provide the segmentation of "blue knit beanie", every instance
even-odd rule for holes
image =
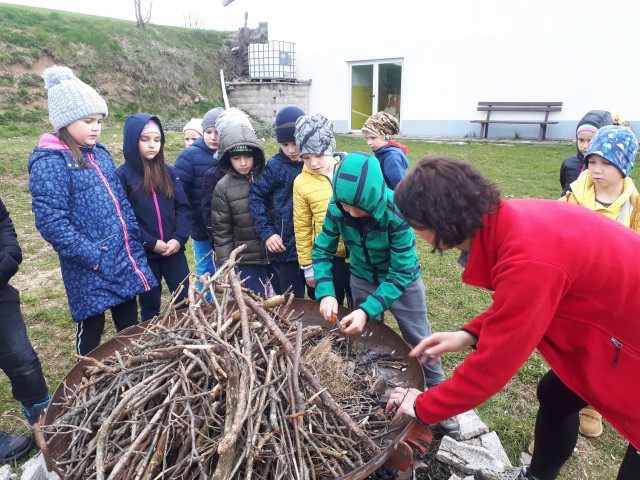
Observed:
[[[203,133],[207,128],[213,127],[215,128],[216,121],[221,113],[225,110],[221,107],[217,107],[210,110],[203,116],[202,123],[202,129]]]
[[[105,100],[90,86],[78,79],[68,67],[60,66],[53,66],[44,70],[42,76],[45,82],[45,87],[48,92],[48,108],[50,121],[56,132],[78,120],[92,115],[101,114],[106,118],[108,114],[108,110]]]
[[[598,155],[617,167],[622,173],[624,177],[627,177],[634,167],[634,162],[638,149],[638,140],[630,128],[624,126],[612,125],[602,127],[598,130],[591,140],[587,151],[585,155],[585,162],[587,162],[589,156],[593,154]]]
[[[275,120],[275,131],[277,142],[280,143],[294,142],[296,140],[294,136],[296,120],[305,114],[304,111],[297,107],[293,106],[286,106],[277,113]]]

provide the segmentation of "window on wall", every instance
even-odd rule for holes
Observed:
[[[402,60],[383,60],[385,61],[351,63],[351,103],[350,130],[360,130],[368,117],[379,111],[385,111],[400,119],[401,112]]]

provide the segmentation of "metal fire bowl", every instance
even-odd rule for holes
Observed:
[[[396,332],[380,321],[368,322],[362,335],[352,335],[350,339],[354,348],[360,348],[373,354],[379,353],[405,357],[406,367],[405,371],[386,369],[385,374],[390,386],[414,387],[423,390],[425,385],[422,369],[417,359],[407,357],[410,348]],[[410,443],[418,447],[413,441],[417,438],[424,442],[430,443],[430,433],[421,429],[413,419],[402,417],[399,421],[389,426],[389,433],[380,440],[382,452],[340,479],[345,480],[363,479],[385,464],[397,469],[406,469],[410,465],[412,457]],[[83,376],[83,371],[91,365],[85,360],[80,360],[69,372],[54,392],[51,403],[44,418],[44,425],[50,425],[62,412],[59,404],[79,384]],[[122,331],[92,351],[88,356],[100,360],[110,357],[117,351],[121,352],[128,348],[134,340],[141,336],[149,322],[145,322]],[[36,436],[50,471],[55,471],[64,480],[64,475],[55,465],[55,461],[63,455],[67,448],[69,439],[59,434],[54,440],[47,433],[40,431]],[[329,330],[335,326],[323,320],[319,312],[318,304],[312,300],[296,299],[291,303],[294,310],[293,317],[306,326],[319,325]],[[346,308],[340,307],[338,313],[339,320],[350,312]],[[173,323],[170,318],[169,324]]]

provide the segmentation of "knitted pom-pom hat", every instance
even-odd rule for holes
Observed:
[[[78,79],[68,67],[60,66],[53,66],[44,70],[42,76],[45,82],[45,87],[48,92],[48,106],[50,122],[56,131],[78,120],[92,115],[101,114],[106,118],[108,114],[108,110],[105,100],[90,86]]]

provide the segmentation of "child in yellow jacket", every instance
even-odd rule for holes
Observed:
[[[304,271],[308,294],[313,299],[315,284],[312,262],[312,248],[316,237],[321,231],[328,205],[332,195],[332,185],[334,168],[339,160],[339,156],[334,156],[336,145],[331,122],[321,114],[300,116],[297,121],[294,135],[297,147],[304,164],[302,171],[296,178],[293,185],[293,216],[296,247],[300,268]],[[340,238],[338,249],[332,263],[333,278],[338,304],[342,305],[346,295],[348,307],[351,306],[350,280],[349,265],[345,247]]]
[[[590,142],[584,158],[587,167],[571,185],[571,189],[560,201],[581,205],[591,210],[604,215],[640,233],[640,197],[632,179],[628,176],[633,169],[635,157],[638,149],[638,140],[627,126],[609,125],[598,129]],[[593,409],[588,406],[580,412],[580,433],[588,437],[598,437],[603,433],[602,416]]]

